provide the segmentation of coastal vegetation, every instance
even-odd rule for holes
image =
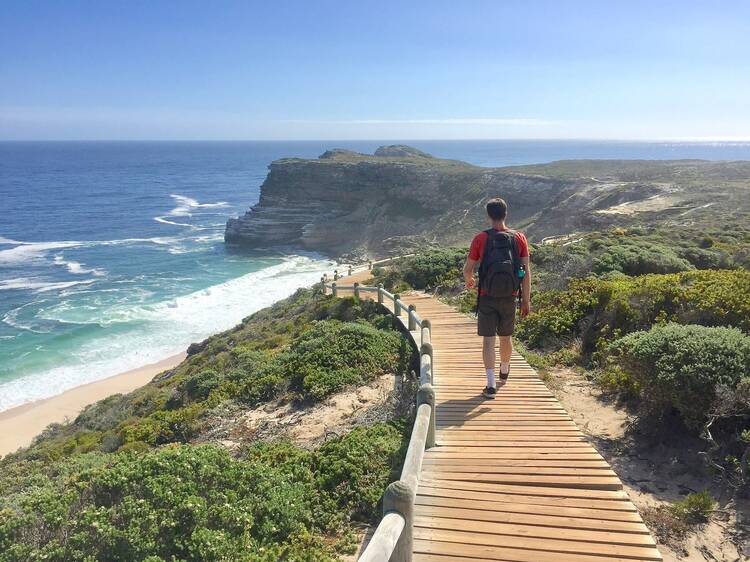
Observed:
[[[187,360],[129,395],[115,395],[86,408],[73,423],[52,426],[28,448],[0,460],[0,561],[56,560],[187,561],[228,560],[265,561],[287,560],[310,561],[334,560],[354,546],[355,526],[375,520],[383,490],[397,475],[409,431],[408,420],[395,412],[353,424],[349,431],[314,443],[297,443],[285,438],[266,440],[249,437],[230,450],[210,437],[211,423],[224,412],[239,408],[245,410],[283,401],[305,409],[352,385],[366,384],[384,373],[405,377],[413,351],[389,315],[370,302],[328,297],[302,289],[293,296],[251,316],[236,327],[190,347]]]

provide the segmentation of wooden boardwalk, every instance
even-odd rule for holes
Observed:
[[[403,295],[401,301],[416,305],[419,316],[431,320],[437,419],[437,446],[425,452],[415,506],[414,559],[423,562],[473,561],[556,562],[661,561],[654,540],[622,488],[619,478],[586,438],[538,376],[520,355],[513,354],[509,382],[499,390],[496,400],[485,400],[480,393],[486,383],[481,352],[482,341],[476,334],[476,322],[434,298],[418,293]],[[365,281],[369,276],[366,272],[344,279],[345,283]]]

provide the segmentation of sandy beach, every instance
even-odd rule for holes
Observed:
[[[30,444],[34,437],[52,423],[59,423],[69,419],[73,419],[88,405],[113,394],[129,392],[148,383],[156,375],[179,364],[187,356],[184,352],[152,364],[118,374],[108,378],[70,389],[60,395],[26,404],[0,412],[0,457]]]

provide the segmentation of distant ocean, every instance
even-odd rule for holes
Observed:
[[[269,162],[287,156],[314,157],[335,146],[371,153],[381,142],[0,142],[0,411],[159,360],[184,350],[188,344],[230,327],[249,314],[317,280],[332,265],[325,257],[294,251],[257,251],[250,255],[228,252],[222,241],[226,218],[240,214],[257,201]],[[441,157],[458,159],[485,166],[514,165],[575,158],[676,159],[750,159],[750,143],[680,143],[505,141],[415,141],[409,144]]]

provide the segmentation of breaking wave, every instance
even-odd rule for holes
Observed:
[[[108,306],[85,309],[60,303],[40,310],[32,323],[20,319],[18,309],[8,312],[2,320],[20,329],[44,333],[47,326],[62,325],[101,326],[101,333],[86,340],[73,350],[66,350],[64,359],[0,384],[0,411],[32,401],[60,394],[68,389],[146,365],[183,351],[192,342],[201,340],[212,334],[232,327],[248,315],[293,293],[297,288],[310,285],[332,266],[329,261],[303,256],[289,256],[280,263],[191,293],[150,304],[134,304],[132,298]],[[5,280],[8,285],[15,283],[28,285],[35,282],[30,279]]]

